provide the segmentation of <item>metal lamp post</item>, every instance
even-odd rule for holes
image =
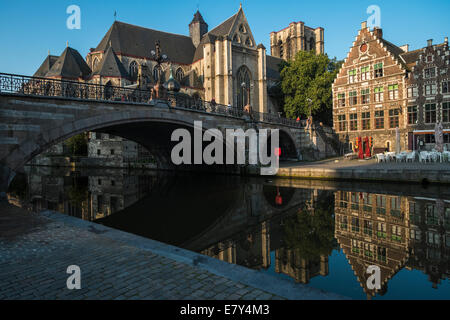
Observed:
[[[161,78],[162,72],[162,66],[161,68],[162,63],[167,62],[169,57],[165,54],[161,54],[160,42],[158,39],[155,43],[155,50],[150,51],[153,58],[156,62],[156,67],[158,71],[158,76],[156,85],[153,90],[156,90],[157,96],[159,99],[162,88]]]

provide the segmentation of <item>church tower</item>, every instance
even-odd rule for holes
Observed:
[[[208,33],[208,25],[207,25],[199,11],[197,10],[192,21],[189,25],[189,28],[190,36],[195,47],[199,47],[198,46],[204,34]]]

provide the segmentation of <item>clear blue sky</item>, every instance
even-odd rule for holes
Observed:
[[[96,47],[113,22],[115,9],[118,15],[118,20],[132,24],[169,32],[188,35],[188,26],[198,5],[204,18],[211,29],[238,11],[240,0],[213,1],[209,0],[158,1],[152,0],[55,0],[0,0],[0,37],[1,41],[0,60],[0,72],[31,75],[35,72],[47,55],[49,49],[52,54],[60,55],[65,48],[67,41],[85,57],[91,47]],[[269,36],[270,32],[280,30],[293,21],[304,21],[306,25],[313,27],[323,26],[325,30],[325,49],[330,57],[344,58],[360,26],[361,21],[367,20],[369,16],[366,12],[368,6],[374,4],[381,8],[381,25],[386,39],[398,45],[409,44],[412,50],[426,45],[426,40],[431,38],[440,43],[449,35],[450,25],[450,1],[446,0],[409,1],[361,0],[323,0],[319,1],[283,0],[242,0],[244,10],[257,43],[263,43],[270,53]],[[81,8],[81,30],[70,30],[66,28],[66,21],[69,16],[66,12],[67,7],[74,4]]]

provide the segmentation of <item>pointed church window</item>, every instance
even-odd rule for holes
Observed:
[[[130,64],[129,69],[129,74],[132,81],[135,81],[137,78],[138,71],[138,67],[136,61],[132,61]]]
[[[242,66],[238,71],[237,76],[237,92],[238,90],[237,104],[238,108],[244,108],[245,105],[250,104],[251,79],[250,71],[249,70],[246,66]]]
[[[96,71],[98,67],[99,61],[99,59],[98,58],[94,58],[93,64],[92,66],[92,70]]]
[[[252,42],[250,38],[247,38],[245,42],[245,45],[248,46],[252,46]]]
[[[233,42],[237,43],[241,43],[241,41],[239,35],[235,34],[233,38]]]
[[[180,84],[183,82],[184,77],[184,73],[182,68],[178,68],[176,72],[176,78]]]

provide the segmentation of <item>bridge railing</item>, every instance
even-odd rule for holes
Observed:
[[[8,93],[38,96],[53,97],[76,98],[85,100],[106,101],[114,101],[148,103],[152,100],[151,91],[134,88],[130,88],[96,84],[65,80],[0,73],[0,93]],[[162,100],[166,100],[171,106],[210,113],[242,118],[248,118],[254,121],[271,123],[297,127],[302,127],[305,123],[290,119],[284,118],[274,114],[264,113],[253,111],[246,111],[241,108],[216,103],[213,101],[206,101],[180,93],[169,93],[158,99]]]

